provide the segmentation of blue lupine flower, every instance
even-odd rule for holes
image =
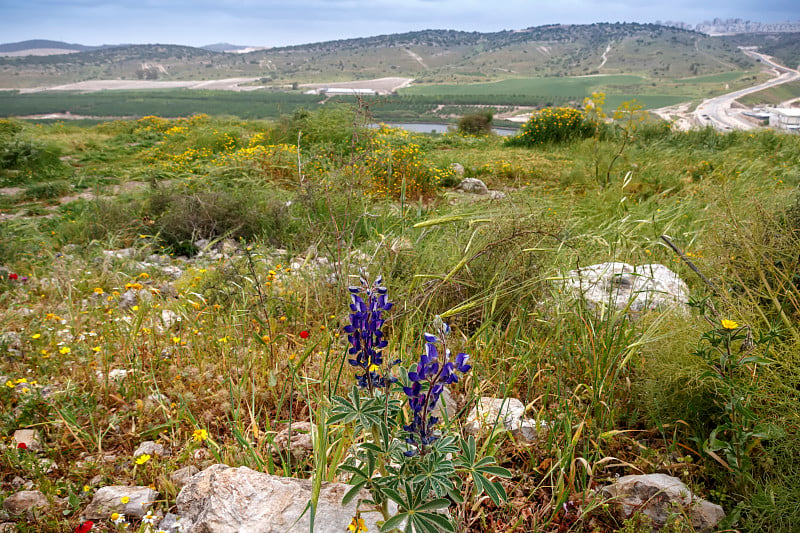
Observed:
[[[403,426],[408,435],[405,441],[417,448],[403,453],[408,456],[425,453],[426,447],[437,439],[434,429],[439,419],[431,414],[436,406],[445,386],[457,382],[459,378],[457,372],[464,374],[472,368],[467,362],[469,356],[465,353],[459,353],[453,361],[448,361],[451,355],[445,341],[440,341],[436,335],[424,332],[425,348],[416,367],[409,368],[408,377],[412,385],[403,389],[408,398],[408,404],[413,413],[411,424]],[[437,325],[444,340],[451,329],[437,317],[439,323]],[[439,360],[439,351],[436,345],[441,342],[444,348],[443,362]]]
[[[362,374],[356,374],[357,385],[361,388],[365,388],[372,392],[377,388],[384,388],[397,379],[382,375],[383,355],[382,351],[388,344],[381,329],[385,322],[382,316],[383,311],[388,311],[394,305],[387,301],[387,288],[381,285],[383,279],[379,276],[371,285],[366,279],[361,277],[361,287],[348,287],[351,294],[350,315],[350,324],[343,329],[348,335],[350,346],[348,354],[356,357],[348,359],[349,364],[363,370]],[[392,362],[389,367],[400,362],[398,360]]]

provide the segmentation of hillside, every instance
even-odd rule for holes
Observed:
[[[6,43],[0,44],[0,53],[22,52],[23,51],[41,49],[56,49],[70,51],[85,51],[99,48],[97,47],[87,46],[79,44],[69,43],[58,41],[38,39],[36,40],[29,40],[12,43]]]
[[[776,33],[739,35],[722,37],[723,40],[737,46],[754,46],[758,47],[759,51],[774,57],[787,66],[791,68],[797,68],[800,64],[800,32],[792,33]]]
[[[75,81],[106,78],[175,80],[180,79],[216,79],[242,76],[259,77],[266,83],[283,83],[364,79],[388,76],[412,77],[423,83],[487,81],[511,77],[632,73],[655,78],[671,78],[710,74],[751,68],[755,64],[739,52],[733,43],[685,30],[649,24],[623,23],[599,23],[588,25],[549,25],[522,30],[485,33],[444,30],[430,30],[269,49],[240,54],[231,54],[175,45],[135,45],[95,50],[60,56],[0,58],[0,87],[13,88],[60,84]]]

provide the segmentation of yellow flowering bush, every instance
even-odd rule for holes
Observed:
[[[416,197],[431,193],[444,181],[451,179],[456,173],[451,167],[438,168],[423,161],[420,143],[415,143],[409,132],[382,125],[366,149],[366,167],[371,180],[371,188],[374,194],[396,198],[405,192],[406,197]]]
[[[521,128],[520,133],[506,141],[506,146],[516,146],[527,147],[546,144],[567,142],[572,140],[591,137],[595,130],[594,124],[583,111],[566,107],[547,107],[532,115],[530,119]]]

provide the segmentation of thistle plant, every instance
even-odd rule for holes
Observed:
[[[771,360],[767,356],[772,343],[779,334],[775,329],[758,333],[754,336],[749,326],[740,324],[730,319],[720,319],[708,298],[694,304],[712,327],[702,335],[694,354],[703,359],[707,367],[701,378],[715,381],[719,395],[717,403],[722,413],[715,427],[701,444],[703,451],[732,472],[740,486],[751,480],[750,472],[752,465],[750,454],[760,441],[780,436],[783,431],[774,425],[762,422],[750,406],[756,389],[759,367],[770,364]],[[712,311],[712,317],[707,314],[708,308]]]
[[[340,471],[350,474],[352,487],[342,499],[345,505],[366,488],[371,496],[359,502],[359,513],[371,507],[380,511],[384,519],[380,532],[402,530],[407,532],[434,533],[442,531],[456,532],[456,524],[446,508],[465,503],[463,478],[470,476],[470,501],[485,493],[498,505],[507,496],[500,482],[490,478],[511,476],[509,471],[497,465],[494,458],[479,456],[474,438],[464,439],[455,434],[453,426],[444,426],[434,413],[445,387],[458,382],[460,376],[471,370],[466,353],[460,352],[453,359],[446,342],[451,329],[437,317],[433,334],[424,333],[425,345],[423,352],[410,368],[395,378],[391,373],[400,359],[391,360],[383,354],[389,343],[383,334],[384,312],[392,308],[380,276],[373,283],[362,277],[361,286],[351,288],[350,323],[345,329],[349,340],[348,363],[356,369],[355,383],[348,397],[333,396],[333,414],[328,421],[329,425],[340,424],[349,428],[354,444],[350,459],[340,466]]]

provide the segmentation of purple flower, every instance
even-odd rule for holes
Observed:
[[[356,380],[359,387],[369,389],[371,393],[377,388],[385,388],[397,379],[382,375],[383,355],[382,349],[388,346],[388,342],[385,338],[381,329],[385,322],[382,315],[383,311],[388,311],[394,305],[387,300],[388,289],[381,285],[383,279],[379,276],[373,283],[369,283],[366,279],[361,277],[361,287],[348,287],[351,294],[350,315],[350,324],[344,327],[350,346],[348,353],[352,357],[347,360],[349,364],[364,371],[360,374],[356,374]],[[389,367],[400,362],[398,360],[391,363]]]
[[[469,357],[466,353],[459,353],[453,362],[448,360],[451,354],[446,345],[446,338],[450,331],[450,327],[440,321],[439,328],[443,341],[435,335],[425,332],[425,348],[416,366],[409,369],[408,377],[411,382],[411,387],[403,387],[413,414],[411,424],[403,427],[407,433],[406,442],[417,448],[403,453],[408,456],[426,453],[426,448],[437,439],[434,429],[439,419],[431,414],[436,406],[445,386],[457,382],[459,378],[457,372],[463,374],[470,370],[471,366],[466,363]],[[443,360],[439,359],[438,342],[443,345]]]

